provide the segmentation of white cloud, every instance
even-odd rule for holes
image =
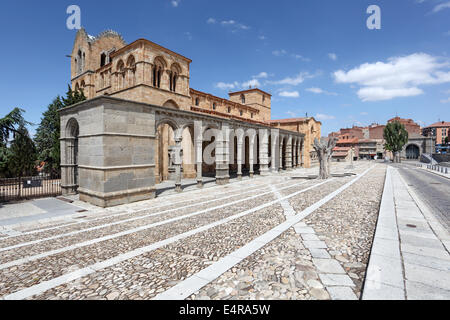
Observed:
[[[450,103],[450,96],[449,98],[440,100],[441,103]]]
[[[279,85],[289,85],[296,86],[302,83],[303,83],[306,78],[312,78],[313,76],[306,72],[302,72],[297,75],[293,77],[287,77],[281,80],[277,81],[271,81],[267,83],[269,83]]]
[[[234,33],[240,30],[248,30],[251,28],[245,24],[239,23],[236,21],[231,19],[229,20],[224,20],[220,22],[220,25],[224,26],[222,27],[230,28],[233,33]],[[208,25],[209,24],[216,24],[217,22],[218,21],[214,18],[210,18],[206,21]]]
[[[329,53],[328,56],[331,60],[336,61],[337,59],[337,55],[334,53]]]
[[[293,118],[296,118],[297,117],[297,113],[296,113],[292,111],[288,111],[284,113],[286,113],[286,114]]]
[[[298,91],[283,91],[278,94],[282,97],[293,98],[298,98],[300,95]]]
[[[232,83],[228,83],[220,82],[215,84],[215,87],[224,90],[228,90],[233,89],[240,84],[236,83],[238,82]]]
[[[283,49],[281,50],[275,50],[271,53],[274,55],[277,56],[283,56],[287,54],[287,51]]]
[[[310,62],[311,60],[311,59],[301,56],[303,55],[296,54],[292,54],[292,58],[293,57],[298,60],[300,60],[306,62]]]
[[[313,88],[309,88],[305,90],[307,91],[318,94],[323,94],[336,96],[337,94],[338,93],[330,92],[326,91],[320,88],[314,87]]]
[[[208,24],[215,24],[216,23],[216,19],[212,18],[209,18],[207,21]]]
[[[243,82],[241,85],[241,87],[245,88],[250,87],[258,87],[260,86],[260,82],[256,79],[253,79],[246,82]]]
[[[171,3],[173,7],[178,7],[178,6],[181,1],[182,0],[172,0]]]
[[[319,114],[316,114],[315,118],[319,120],[330,120],[335,119],[335,116],[331,115],[323,114],[317,113]]]
[[[191,33],[190,32],[186,32],[184,33],[187,38],[189,39],[187,40],[192,40],[192,38],[193,38]]]
[[[389,58],[387,62],[366,63],[348,71],[339,70],[334,73],[335,82],[340,83],[357,84],[361,87],[358,92],[359,98],[363,101],[374,101],[387,100],[399,97],[417,96],[424,92],[418,86],[425,85],[429,85],[450,82],[449,62],[439,62],[439,58],[423,53],[417,53],[406,56]]]
[[[263,35],[259,35],[261,36],[258,36],[258,39],[262,40],[266,40],[267,38],[267,37]]]
[[[252,77],[255,78],[268,78],[268,73],[264,72],[262,72],[257,75]]]
[[[366,116],[369,114],[366,112],[361,112],[360,115]]]
[[[450,1],[447,1],[449,2],[442,3],[435,6],[432,11],[434,13],[438,12],[442,10],[450,8]]]

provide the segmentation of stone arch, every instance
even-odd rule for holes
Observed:
[[[65,161],[62,180],[64,178],[63,184],[66,190],[64,191],[68,194],[72,194],[77,192],[79,182],[78,175],[78,146],[79,148],[78,139],[80,133],[78,121],[74,118],[70,118],[67,122],[65,129],[65,137],[64,141],[65,153]]]
[[[182,70],[179,64],[175,62],[172,65],[169,72],[169,90],[175,92],[176,92],[177,87],[177,83],[178,79],[182,72]]]
[[[171,180],[173,179],[173,172],[169,172],[170,166],[170,159],[169,152],[175,145],[176,136],[179,131],[179,126],[177,122],[167,117],[163,117],[157,121],[155,126],[156,136],[156,148],[155,153],[157,156],[155,159],[155,173],[156,183],[161,183],[162,181]]]
[[[174,100],[170,99],[166,101],[163,105],[163,107],[165,107],[175,109],[180,109],[180,108],[176,102]]]
[[[119,60],[116,66],[117,78],[117,87],[119,90],[124,88],[125,84],[125,65],[123,61],[124,60]]]
[[[410,143],[406,145],[405,150],[405,155],[406,159],[415,159],[413,160],[419,159],[420,155],[420,146],[415,143]]]
[[[127,76],[126,78],[127,86],[134,86],[136,82],[136,75],[135,77],[136,71],[136,61],[134,55],[131,54],[128,58],[127,61]]]
[[[152,71],[153,86],[159,88],[161,87],[162,78],[164,70],[166,70],[167,66],[167,62],[162,56],[158,56],[154,59]]]

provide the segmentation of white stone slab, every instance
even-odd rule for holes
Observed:
[[[309,249],[326,249],[327,247],[326,243],[323,241],[303,241],[304,246]]]
[[[404,289],[404,284],[402,267],[401,258],[392,258],[375,254],[371,254],[368,268],[366,278],[367,281],[371,281],[370,280],[383,283],[392,286],[402,289]]]
[[[323,249],[312,249],[314,248],[310,249],[309,250],[313,258],[318,258],[331,259],[331,257],[327,250]]]
[[[404,263],[405,273],[406,280],[414,281],[428,285],[446,290],[450,290],[450,275],[448,272],[430,268],[416,265],[413,265],[408,263]]]
[[[450,300],[450,291],[435,287],[426,285],[425,284],[406,280],[406,288],[407,296],[408,300]]]
[[[326,288],[329,293],[332,300],[357,300],[357,297],[353,291],[350,287],[326,287]]]
[[[319,274],[319,276],[322,282],[326,287],[331,286],[346,286],[353,287],[355,286],[353,282],[349,276],[348,275],[338,274]]]
[[[405,300],[405,294],[403,288],[399,288],[388,285],[383,283],[370,280],[366,280],[363,293],[362,300]]]
[[[320,241],[320,239],[314,234],[302,234],[301,236],[304,241]]]
[[[314,264],[317,268],[319,272],[324,273],[345,274],[345,272],[341,265],[340,266],[339,262],[333,259],[327,259],[313,258],[313,262]]]

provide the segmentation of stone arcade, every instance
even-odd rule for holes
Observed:
[[[230,176],[230,148],[236,149],[237,171],[238,177],[242,177],[243,166],[247,166],[251,177],[257,169],[262,176],[270,171],[277,172],[281,169],[290,169],[301,165],[303,134],[237,120],[223,119],[217,117],[109,97],[101,96],[61,110],[62,186],[65,194],[79,192],[81,200],[89,202],[99,206],[106,207],[153,198],[155,194],[155,161],[157,145],[157,128],[168,124],[174,132],[175,147],[174,162],[176,170],[176,189],[181,192],[181,186],[183,158],[181,154],[184,129],[193,129],[197,185],[202,186],[203,179],[202,170],[203,166],[204,134],[207,129],[213,128],[217,134],[214,147],[216,180],[219,185],[228,183]],[[236,143],[229,142],[232,138]]]
[[[315,156],[309,145],[313,138],[320,137],[320,123],[311,118],[271,120],[271,94],[256,88],[229,93],[229,100],[221,98],[190,88],[190,59],[145,39],[139,39],[127,45],[120,35],[113,31],[106,31],[95,37],[88,35],[83,28],[77,32],[71,56],[71,80],[73,88],[83,90],[88,100],[61,111],[61,151],[62,185],[64,194],[80,193],[80,199],[104,207],[148,199],[155,196],[155,185],[165,180],[175,180],[175,189],[181,191],[181,179],[196,179],[199,187],[203,186],[203,176],[215,177],[218,184],[228,183],[231,174],[240,178],[244,175],[265,174],[304,165],[308,167]]]

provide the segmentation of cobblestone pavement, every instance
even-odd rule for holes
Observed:
[[[0,229],[0,298],[8,299],[151,299],[167,292],[209,267],[220,265],[222,260],[251,244],[257,239],[271,233],[328,197],[327,201],[319,205],[304,219],[299,219],[293,228],[288,228],[251,255],[218,275],[198,292],[193,292],[191,299],[349,299],[359,297],[384,180],[385,165],[362,162],[353,171],[364,176],[336,178],[325,181],[294,179],[290,178],[315,171],[302,169],[233,183],[226,186],[219,186],[106,209],[91,208],[85,212],[56,219],[13,226],[7,232]],[[342,164],[335,164],[335,170],[345,170]]]

